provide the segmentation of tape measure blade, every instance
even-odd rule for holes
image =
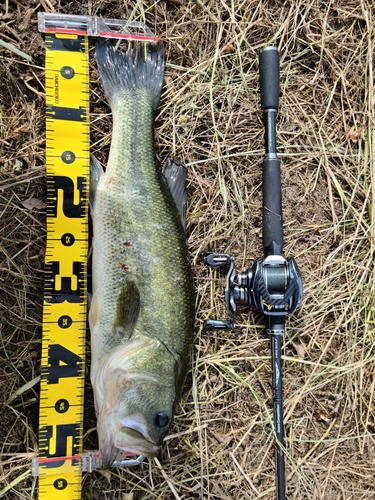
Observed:
[[[43,312],[40,413],[39,422],[39,500],[59,499],[64,500],[79,500],[81,496],[81,463],[83,432],[83,420],[87,291],[86,278],[86,265],[88,249],[89,143],[89,84],[88,41],[86,36],[51,34],[45,37],[46,53],[46,163],[47,185],[47,239],[45,263],[45,287]]]

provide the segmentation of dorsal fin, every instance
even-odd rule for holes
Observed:
[[[181,220],[184,230],[186,229],[186,188],[185,184],[186,180],[186,168],[178,162],[172,158],[168,158],[162,170],[162,173],[165,179],[173,197],[180,215]]]
[[[90,156],[90,206],[92,210],[93,208],[95,197],[96,192],[100,177],[105,174],[102,166],[95,156],[92,153]]]

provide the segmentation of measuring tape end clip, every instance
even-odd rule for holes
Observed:
[[[158,42],[158,38],[151,31],[146,24],[139,22],[131,22],[122,20],[102,18],[97,16],[73,15],[53,13],[38,12],[38,28],[40,32],[46,33],[65,34],[102,37],[106,38],[123,39],[133,41]]]

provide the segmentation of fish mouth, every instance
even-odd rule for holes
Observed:
[[[151,447],[139,446],[132,446],[125,448],[127,449],[122,448],[118,448],[116,449],[120,451],[120,454],[126,457],[142,456],[155,457],[158,453],[160,449],[160,446],[156,446],[152,445],[152,450]]]
[[[117,435],[112,443],[105,443],[101,442],[99,446],[102,465],[104,468],[108,468],[112,467],[114,463],[136,457],[137,456],[143,456],[154,457],[158,455],[160,447],[148,442],[140,435],[139,440],[140,441],[136,442],[130,432],[132,430],[124,428],[118,431]],[[133,442],[125,447],[122,443],[128,440],[129,436]],[[122,436],[117,436],[120,432]]]
[[[98,428],[99,440],[99,446],[103,467],[110,468],[114,462],[117,462],[125,457],[143,456],[154,457],[159,453],[160,446],[152,442],[143,421],[142,417],[138,418],[132,415],[124,418],[115,425],[107,425],[102,429]]]
[[[128,455],[132,454],[135,455],[145,455],[151,457],[153,457],[157,455],[160,449],[160,446],[156,445],[145,436],[139,432],[130,427],[122,427],[117,433],[114,442],[115,447]]]

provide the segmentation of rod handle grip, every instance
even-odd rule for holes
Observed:
[[[263,198],[263,244],[266,256],[269,254],[282,254],[283,238],[282,206],[281,197],[280,161],[277,159],[265,159],[262,164]]]
[[[273,109],[277,110],[279,105],[279,84],[280,80],[279,59],[279,52],[275,46],[267,46],[260,51],[259,58],[260,85],[261,101],[261,106],[263,110]]]

